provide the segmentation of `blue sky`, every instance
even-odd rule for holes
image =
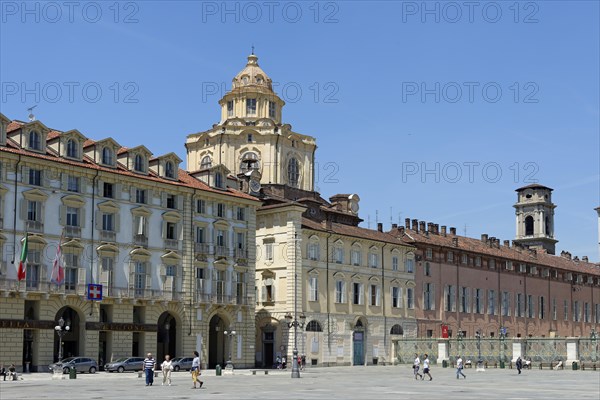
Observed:
[[[476,237],[484,233],[504,239],[514,239],[516,188],[535,182],[554,188],[556,247],[598,261],[598,221],[594,208],[600,206],[599,75],[599,3],[595,1],[481,2],[404,2],[400,1],[250,2],[151,1],[131,2],[41,2],[1,1],[0,56],[1,112],[11,119],[27,119],[27,108],[36,104],[35,115],[47,125],[60,130],[77,129],[93,140],[111,136],[124,146],[146,145],[156,156],[173,151],[185,160],[185,135],[207,129],[219,120],[218,98],[244,64],[253,44],[261,66],[278,85],[278,93],[285,99],[284,119],[295,131],[317,137],[318,176],[316,185],[326,198],[336,193],[359,193],[364,226],[375,227],[376,215],[388,230],[390,222],[409,217],[457,227],[460,234]]]

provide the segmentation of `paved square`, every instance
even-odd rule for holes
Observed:
[[[24,380],[15,382],[0,382],[0,400],[77,398],[86,399],[212,399],[349,399],[459,399],[463,400],[483,397],[487,399],[546,399],[567,398],[596,400],[600,398],[600,371],[579,371],[525,370],[520,377],[514,369],[493,369],[482,372],[469,369],[465,370],[466,379],[456,380],[455,369],[436,367],[432,369],[433,381],[414,381],[410,365],[398,366],[313,368],[302,371],[300,379],[291,379],[289,371],[269,371],[269,375],[252,376],[249,370],[239,370],[233,375],[215,376],[214,370],[203,373],[202,378],[205,388],[192,390],[190,372],[173,373],[173,386],[161,387],[161,378],[155,378],[154,386],[146,387],[143,378],[138,378],[136,373],[104,373],[78,375],[76,380],[53,380],[50,373],[24,375]]]

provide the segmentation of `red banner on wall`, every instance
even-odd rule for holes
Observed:
[[[443,325],[441,326],[442,338],[447,338],[449,337],[448,326],[449,325]]]

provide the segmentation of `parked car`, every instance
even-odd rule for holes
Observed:
[[[172,359],[172,364],[174,371],[184,370],[189,371],[190,369],[191,371],[193,358],[191,357],[177,357]]]
[[[52,372],[57,371],[62,369],[63,373],[69,373],[70,368],[75,368],[78,373],[88,372],[93,374],[98,370],[98,366],[96,360],[90,358],[82,357],[68,357],[58,362],[49,365],[49,370]]]
[[[140,357],[125,357],[116,360],[112,362],[105,364],[104,369],[106,371],[112,372],[116,371],[120,373],[127,371],[139,371],[143,370],[143,364],[144,358]]]

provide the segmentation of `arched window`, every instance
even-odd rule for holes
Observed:
[[[293,187],[298,187],[300,171],[299,165],[298,161],[294,158],[290,158],[288,162],[288,184]]]
[[[136,153],[134,160],[134,170],[140,172],[144,172],[143,158],[141,155],[137,154]]]
[[[401,325],[397,324],[396,324],[394,325],[393,325],[390,331],[390,334],[397,335],[403,335],[403,329]]]
[[[551,233],[549,217],[547,215],[545,218],[545,234],[549,236],[552,236],[552,231]]]
[[[525,235],[528,236],[532,236],[534,233],[534,221],[532,216],[527,216],[525,219]]]
[[[29,134],[29,148],[35,150],[40,150],[41,146],[39,133],[36,131],[31,131]]]
[[[167,161],[165,165],[165,176],[169,178],[174,178],[175,176],[173,163],[169,161]]]
[[[253,169],[259,169],[259,163],[257,154],[253,152],[247,152],[242,156],[242,160],[240,166],[240,171],[243,173]]]
[[[111,149],[107,147],[104,147],[102,151],[102,163],[106,165],[113,165],[113,153]]]
[[[220,172],[216,172],[215,175],[215,187],[222,188],[223,186],[223,177],[221,173]]]
[[[202,169],[206,169],[211,168],[212,164],[212,162],[210,156],[204,156],[201,161],[200,168]]]
[[[77,143],[75,140],[71,139],[70,138],[67,142],[67,157],[74,158],[78,158],[78,154]]]
[[[319,322],[315,320],[311,320],[307,325],[306,327],[306,331],[309,332],[322,332],[322,328]]]

